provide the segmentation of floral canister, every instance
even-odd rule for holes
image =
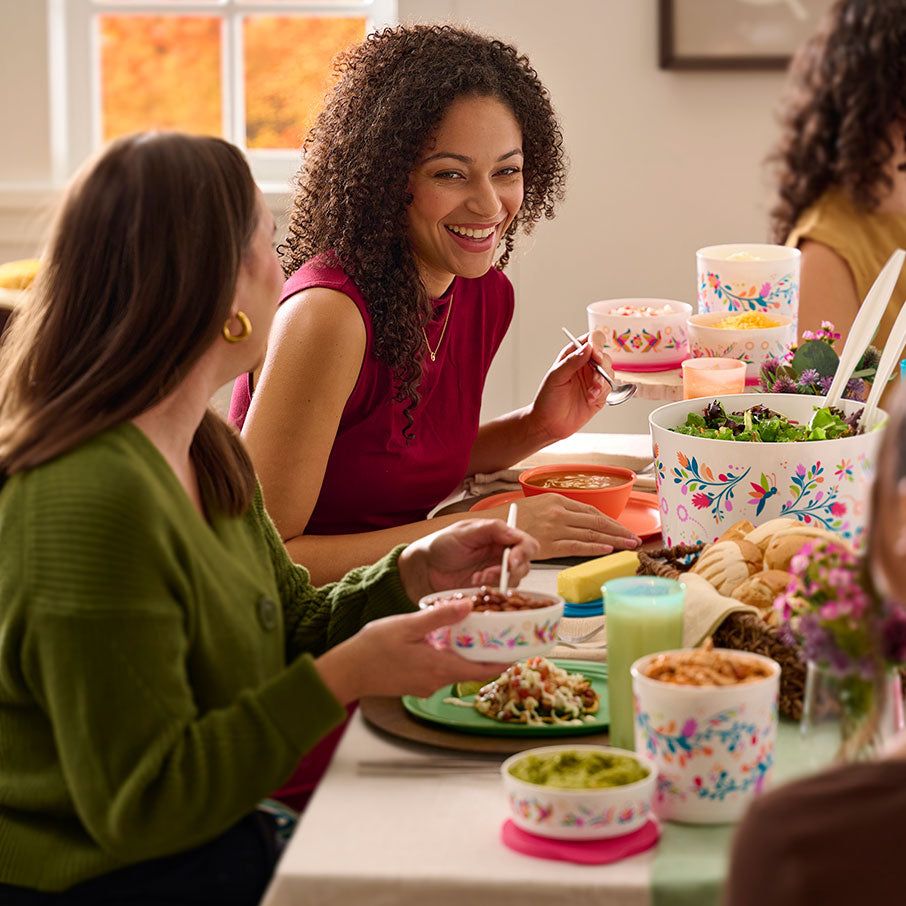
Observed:
[[[655,658],[681,652],[663,652],[638,659],[631,668],[635,705],[635,750],[656,768],[658,776],[653,808],[660,818],[692,823],[726,823],[738,820],[754,798],[766,789],[772,773],[777,732],[780,665],[772,659],[746,652],[717,650],[713,653],[759,664],[765,677],[731,685],[680,685],[651,678],[646,672]]]
[[[610,358],[616,369],[633,372],[650,372],[670,370],[678,367],[689,354],[687,330],[687,321],[692,312],[692,305],[675,300],[647,298],[626,298],[597,301],[589,305],[587,309],[589,332],[598,331],[603,341],[603,350]]]
[[[655,410],[649,417],[664,541],[668,545],[715,541],[729,523],[746,518],[755,525],[783,516],[833,532],[861,548],[869,518],[868,490],[874,475],[876,454],[882,431],[876,430],[888,416],[879,409],[864,433],[841,439],[792,443],[763,443],[717,440],[680,434],[670,429],[684,423],[689,412],[701,413],[708,399],[694,399],[671,403]],[[750,393],[719,398],[728,413],[762,405],[800,423],[808,423],[820,399],[806,395]],[[844,399],[839,406],[849,415],[865,404]]]
[[[712,245],[699,249],[696,254],[699,313],[751,311],[784,315],[791,318],[795,328],[798,321],[800,259],[801,255],[798,249],[775,245],[750,243]]]

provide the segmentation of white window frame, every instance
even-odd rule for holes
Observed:
[[[367,33],[397,21],[397,0],[275,0],[245,4],[239,0],[67,0],[48,0],[52,174],[55,185],[65,185],[84,160],[102,145],[99,34],[98,16],[103,14],[144,15],[176,14],[221,16],[222,40],[221,68],[223,136],[245,151],[258,185],[269,194],[285,193],[299,160],[298,148],[290,151],[250,149],[246,146],[242,18],[249,15],[284,15],[322,17],[365,17]]]

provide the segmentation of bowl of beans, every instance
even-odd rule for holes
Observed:
[[[690,304],[674,300],[654,298],[625,298],[598,301],[587,306],[588,326],[590,332],[596,332],[602,343],[602,348],[617,369],[634,372],[650,372],[674,369],[689,355],[687,322],[693,310]]]
[[[695,315],[689,319],[688,328],[690,351],[693,357],[711,357],[730,358],[745,361],[747,365],[746,383],[751,386],[758,385],[761,365],[769,358],[783,358],[796,340],[796,329],[792,317],[771,312],[746,311],[737,313],[723,312],[714,312]]]
[[[777,731],[777,712],[780,666],[775,660],[754,653],[708,647],[660,652],[638,659],[631,668],[635,708],[635,750],[658,770],[658,783],[653,808],[662,819],[694,823],[725,823],[738,820],[753,800],[765,790],[771,779]]]
[[[532,496],[544,493],[555,493],[595,507],[608,516],[615,519],[621,515],[628,502],[636,476],[631,470],[624,468],[575,463],[540,466],[526,470],[519,475],[519,481],[525,495]]]
[[[563,599],[556,595],[513,589],[504,594],[498,589],[484,586],[475,588],[457,589],[433,593],[421,599],[418,606],[423,609],[450,601],[469,600],[473,610],[462,620],[429,633],[428,640],[435,648],[452,651],[468,660],[505,663],[549,653],[556,645],[558,628],[563,612]]]

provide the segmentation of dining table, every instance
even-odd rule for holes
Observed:
[[[478,742],[470,752],[468,734],[457,734],[459,751],[420,742],[418,731],[405,737],[370,724],[358,709],[352,717],[330,766],[293,833],[262,902],[263,906],[464,906],[538,906],[596,904],[620,906],[718,906],[725,877],[734,827],[662,823],[659,842],[653,849],[607,865],[587,865],[531,857],[511,850],[501,841],[501,831],[510,814],[498,767],[507,755],[488,753]],[[598,662],[605,660],[606,631],[583,641],[583,626],[603,623],[600,617],[563,620],[560,637],[576,640],[559,646],[551,656]],[[798,725],[780,722],[774,783],[803,772],[802,759],[797,756]],[[560,564],[535,563],[520,587],[539,592],[555,592]],[[650,442],[643,436],[621,438],[621,449],[643,451]],[[540,738],[537,746],[564,741]]]

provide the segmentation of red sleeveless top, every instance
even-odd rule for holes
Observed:
[[[437,350],[434,362],[425,350],[419,403],[414,411],[413,438],[407,443],[403,435],[405,402],[394,402],[394,385],[389,367],[374,357],[374,332],[368,304],[346,273],[315,258],[292,275],[285,284],[280,302],[310,287],[325,287],[343,292],[357,305],[366,329],[365,353],[356,384],[345,405],[328,461],[320,493],[305,533],[322,535],[354,533],[385,528],[422,520],[435,505],[446,497],[466,476],[471,449],[478,433],[482,392],[488,370],[512,318],[514,304],[512,284],[501,272],[493,268],[479,279],[456,277],[445,295],[436,301],[434,316],[426,331],[431,350]],[[230,420],[241,429],[251,403],[250,374],[237,378],[231,399]],[[450,315],[442,341],[440,337],[448,311]]]

